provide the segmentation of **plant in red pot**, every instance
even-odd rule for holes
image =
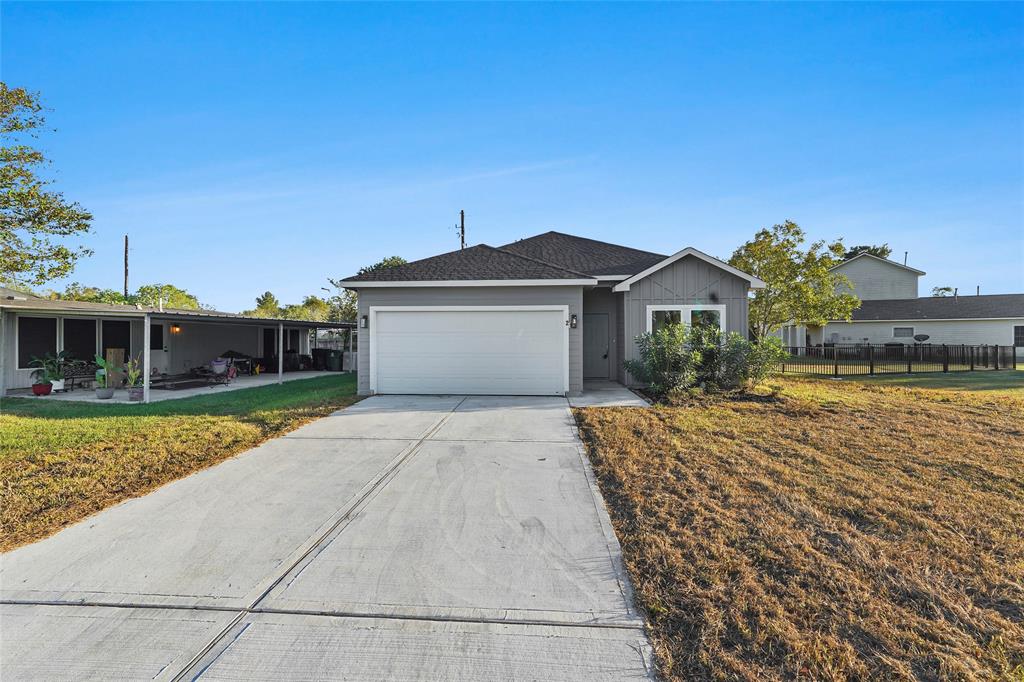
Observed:
[[[64,353],[62,352],[57,355],[47,354],[41,358],[33,356],[30,361],[29,366],[34,368],[31,376],[33,380],[32,389],[33,394],[39,396],[49,395],[52,391],[55,383],[63,384],[63,373]]]

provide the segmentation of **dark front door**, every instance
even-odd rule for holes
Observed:
[[[609,378],[609,357],[610,353],[609,334],[609,315],[605,313],[583,313],[583,375],[585,379]]]
[[[262,332],[263,336],[263,358],[271,358],[276,357],[278,352],[276,336],[276,330],[271,328],[264,328]]]

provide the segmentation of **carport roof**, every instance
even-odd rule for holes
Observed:
[[[316,328],[350,328],[355,326],[355,322],[327,322],[273,318],[251,317],[226,312],[211,310],[161,309],[151,306],[138,306],[49,299],[4,287],[0,287],[0,309],[53,315],[64,314],[144,318],[147,314],[154,318],[173,319],[184,321],[213,321],[237,324],[250,324],[283,323],[291,327]]]

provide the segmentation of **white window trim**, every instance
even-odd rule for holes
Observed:
[[[892,328],[892,338],[896,339],[898,338],[903,339],[908,338],[913,339],[914,335],[915,337],[916,330],[914,326],[902,325],[898,327],[894,326]],[[908,336],[896,336],[896,329],[907,329],[908,327],[911,331],[911,334]]]
[[[692,311],[698,311],[713,310],[719,312],[720,329],[724,335],[726,332],[726,310],[727,306],[723,304],[698,304],[684,305],[662,304],[646,305],[646,331],[650,334],[653,330],[653,313],[659,311],[679,311],[681,319],[684,324],[688,324]]]
[[[569,391],[569,366],[570,362],[569,351],[569,305],[523,305],[521,306],[369,306],[368,315],[370,352],[369,353],[369,381],[371,394],[375,394],[377,390],[377,343],[376,334],[377,326],[376,315],[380,312],[437,312],[514,311],[561,311],[563,315],[563,359],[563,390],[566,395]]]

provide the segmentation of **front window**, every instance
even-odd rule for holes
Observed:
[[[1014,326],[1014,346],[1024,346],[1024,326]]]
[[[650,331],[657,331],[668,325],[681,323],[681,311],[675,310],[656,310],[652,312],[651,327]]]
[[[724,335],[726,328],[726,305],[702,305],[647,305],[648,314],[647,325],[647,332],[653,332],[671,324],[685,323],[690,326],[712,325],[720,328]]]
[[[914,327],[895,327],[893,331],[893,338],[914,338]]]
[[[92,319],[65,318],[63,322],[63,348],[69,358],[92,362],[97,353],[97,334],[96,321]]]
[[[19,369],[29,368],[33,357],[41,358],[48,354],[57,354],[57,318],[43,318],[18,316],[17,321],[17,365]]]

